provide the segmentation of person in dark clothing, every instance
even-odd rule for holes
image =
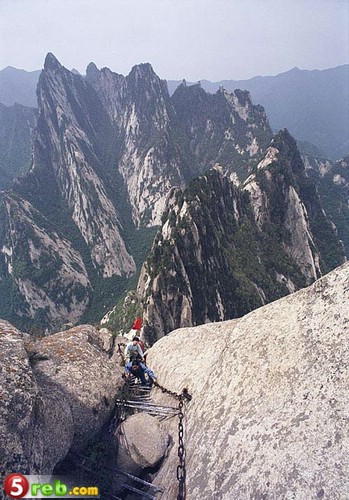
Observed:
[[[144,356],[143,351],[139,344],[139,337],[135,336],[134,338],[133,336],[132,342],[128,343],[125,349],[125,353],[124,353],[126,361],[129,362],[133,360],[134,359],[138,359],[143,360]]]
[[[151,370],[138,360],[134,360],[129,362],[125,365],[126,374],[133,375],[139,379],[143,385],[147,385],[151,387],[156,378],[153,371]],[[146,376],[147,374],[148,380],[147,380]]]

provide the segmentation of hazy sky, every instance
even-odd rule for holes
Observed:
[[[322,69],[349,63],[349,0],[0,0],[0,70],[9,65],[28,70],[41,69],[47,51],[52,53],[69,69],[75,68],[84,73],[87,64],[93,60],[99,68],[106,66],[119,73],[127,74],[133,65],[142,62],[150,62],[160,77],[168,79],[179,79],[184,77],[190,80],[246,79],[258,75],[274,75],[297,66],[302,69]]]

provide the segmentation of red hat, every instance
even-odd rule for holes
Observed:
[[[142,319],[143,318],[140,317],[136,318],[136,319],[133,324],[132,329],[136,330],[140,330],[142,327]]]

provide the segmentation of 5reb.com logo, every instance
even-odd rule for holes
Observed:
[[[23,475],[16,473],[6,476],[4,483],[4,490],[7,496],[13,499],[28,498],[69,498],[73,497],[86,498],[99,498],[99,489],[95,486],[74,486],[74,482],[69,479],[64,482],[54,476],[43,476]]]

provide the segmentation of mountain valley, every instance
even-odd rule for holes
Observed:
[[[349,250],[347,161],[323,160],[308,154],[301,158],[295,141],[285,129],[273,136],[264,107],[252,103],[250,94],[243,90],[227,91],[221,86],[214,95],[207,92],[199,85],[188,86],[184,81],[170,96],[165,82],[158,77],[149,64],[136,65],[126,77],[89,63],[85,77],[66,69],[52,54],[48,54],[37,87],[38,110],[22,116],[31,134],[20,132],[10,141],[3,140],[5,154],[18,165],[13,183],[4,173],[4,189],[0,211],[1,224],[0,247],[0,291],[5,298],[0,307],[0,316],[27,330],[51,332],[71,323],[98,322],[117,302],[116,314],[109,313],[109,327],[121,329],[116,319],[127,290],[138,289],[139,310],[143,312],[148,328],[148,339],[153,341],[175,328],[235,317],[305,286],[342,263]],[[15,155],[8,146],[14,140],[25,150],[30,143],[32,150],[30,171],[23,172],[28,157]],[[147,261],[142,268],[155,237],[155,241]],[[21,113],[28,109],[15,104]]]

